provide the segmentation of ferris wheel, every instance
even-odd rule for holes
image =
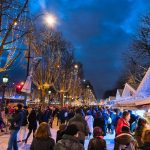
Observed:
[[[0,72],[4,72],[10,69],[10,68],[15,61],[21,53],[25,48],[25,40],[24,38],[25,36],[28,32],[27,25],[26,27],[28,16],[27,17],[28,11],[28,0],[24,0],[20,1],[16,0],[11,0],[9,1],[2,1],[0,5]]]

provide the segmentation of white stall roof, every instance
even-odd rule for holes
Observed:
[[[127,97],[134,96],[136,92],[134,88],[132,87],[127,83],[126,82],[124,89],[123,90],[122,97]]]
[[[136,93],[136,97],[137,96],[147,97],[150,96],[150,66],[149,68],[141,82],[137,89]]]
[[[116,95],[116,99],[120,99],[122,95],[123,89],[117,89]]]

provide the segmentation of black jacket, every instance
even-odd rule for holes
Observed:
[[[34,138],[31,144],[30,150],[53,150],[55,145],[55,143],[54,139],[50,138],[46,139],[42,139]]]
[[[23,115],[23,121],[21,126],[26,126],[28,124],[27,119],[28,114],[28,110],[24,109],[23,111],[22,109]]]
[[[94,137],[96,138],[91,139],[88,146],[88,150],[106,150],[106,141],[103,139],[99,137]]]
[[[11,124],[10,129],[11,130],[19,130],[21,125],[22,125],[23,118],[23,114],[22,110],[18,110],[7,120],[9,120]]]
[[[147,142],[143,144],[143,149],[141,150],[150,150],[150,142]]]
[[[31,112],[28,117],[28,123],[29,121],[28,129],[30,130],[35,129],[36,131],[37,125],[37,117],[35,112]]]

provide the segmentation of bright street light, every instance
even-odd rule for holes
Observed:
[[[44,19],[48,26],[49,25],[51,27],[55,27],[56,26],[58,22],[56,16],[55,16],[51,14],[46,14],[44,18]]]
[[[4,75],[2,79],[4,84],[7,84],[9,79],[8,80],[8,76],[6,75]]]
[[[75,69],[78,69],[78,65],[76,63],[74,66]]]
[[[53,93],[49,90],[48,93],[49,94]]]

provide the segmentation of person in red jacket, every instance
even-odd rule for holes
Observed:
[[[119,119],[117,123],[116,130],[116,136],[120,134],[121,134],[122,127],[125,126],[130,127],[129,121],[130,119],[130,113],[128,111],[124,111],[122,116],[123,117]]]

